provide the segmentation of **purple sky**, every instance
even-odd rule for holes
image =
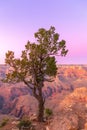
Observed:
[[[55,26],[56,30],[60,35],[60,39],[62,39],[66,40],[67,46],[69,50],[69,52],[67,56],[63,58],[59,57],[58,56],[57,60],[60,65],[61,63],[66,64],[87,64],[87,0],[0,0],[0,64],[5,62],[4,61],[5,57],[5,53],[9,50],[15,51],[14,52],[17,57],[21,54],[21,50],[23,50],[25,45],[26,44],[28,40],[33,41],[34,41],[34,39],[33,35],[39,28],[43,27],[47,29],[51,26]]]

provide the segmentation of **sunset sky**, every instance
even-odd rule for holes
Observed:
[[[56,30],[60,35],[60,39],[62,39],[66,40],[66,44],[68,49],[69,49],[69,52],[67,56],[63,58],[57,56],[57,60],[59,64],[87,64],[87,0],[0,0],[0,64],[4,63],[5,55],[5,53],[9,50],[11,50],[15,52],[16,57],[19,57],[24,47],[28,40],[32,41],[33,43],[34,39],[34,35],[33,35],[38,29],[42,27],[48,29],[52,26],[50,25],[55,26]]]

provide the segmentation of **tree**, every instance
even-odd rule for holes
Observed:
[[[10,82],[14,82],[14,83],[23,81],[27,86],[28,87],[31,89],[33,96],[37,99],[38,103],[38,121],[42,122],[43,121],[44,111],[44,107],[45,99],[43,96],[42,90],[44,86],[44,82],[46,81],[51,82],[53,81],[53,77],[56,76],[57,72],[57,69],[55,56],[64,56],[66,55],[68,51],[66,48],[66,43],[64,40],[60,41],[59,40],[59,34],[57,33],[55,33],[55,27],[53,27],[51,26],[49,30],[43,29],[45,28],[40,28],[34,35],[36,39],[37,43],[32,43],[28,41],[29,42],[25,45],[25,49],[26,50],[22,51],[21,59],[20,57],[19,59],[14,57],[14,52],[10,51],[9,50],[6,54],[6,58],[5,60],[6,64],[13,68],[6,76],[6,77],[5,81]]]

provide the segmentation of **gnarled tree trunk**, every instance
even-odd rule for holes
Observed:
[[[44,114],[44,98],[41,96],[40,95],[38,102],[38,116],[37,117],[39,122],[43,122]]]

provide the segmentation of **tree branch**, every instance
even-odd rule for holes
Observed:
[[[30,84],[28,80],[28,83],[24,78],[23,81],[29,88],[33,90],[34,88],[34,86],[31,82]]]
[[[51,82],[55,81],[54,80],[54,79],[49,78],[51,79],[45,78],[44,77],[44,81]]]
[[[34,97],[38,100],[39,100],[39,96],[36,92],[36,87],[34,87],[32,91],[33,91]]]

